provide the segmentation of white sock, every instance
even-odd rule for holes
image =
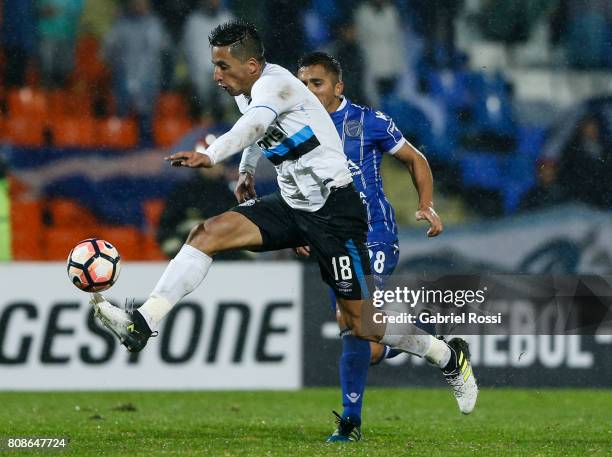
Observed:
[[[144,318],[152,331],[157,330],[160,322],[176,303],[199,286],[207,274],[213,259],[209,256],[196,248],[185,244],[169,264],[159,280],[149,298],[138,310]]]
[[[431,345],[425,356],[427,360],[440,368],[444,368],[448,363],[450,359],[451,355],[451,351],[447,343],[432,336],[433,340]]]
[[[445,367],[449,362],[451,354],[450,349],[444,341],[440,340],[411,324],[405,323],[387,323],[383,337],[380,342],[397,349],[422,357],[441,368]],[[386,315],[399,315],[399,313],[392,311],[386,311]]]

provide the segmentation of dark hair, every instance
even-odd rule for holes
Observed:
[[[298,64],[298,69],[304,67],[315,65],[320,65],[326,69],[329,72],[335,75],[338,79],[338,81],[342,81],[342,69],[340,64],[336,58],[324,52],[317,51],[305,55],[299,59]]]
[[[238,19],[222,24],[213,29],[209,36],[209,45],[220,47],[229,46],[229,50],[232,55],[243,62],[252,57],[261,62],[265,61],[263,44],[255,26],[251,23]]]

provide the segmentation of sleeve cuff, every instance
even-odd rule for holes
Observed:
[[[254,176],[256,168],[254,167],[244,165],[246,166],[244,166],[240,165],[238,170],[240,174],[241,173],[248,173],[252,176]]]
[[[394,155],[403,145],[407,143],[407,141],[403,136],[400,141],[391,149],[387,151],[385,151],[389,154]]]

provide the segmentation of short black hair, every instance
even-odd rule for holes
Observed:
[[[209,45],[220,47],[229,46],[229,50],[232,55],[243,62],[252,57],[261,62],[265,62],[264,51],[264,46],[256,28],[252,23],[239,19],[222,24],[213,29],[209,36]]]
[[[298,60],[298,69],[304,67],[315,65],[320,65],[326,69],[329,72],[335,75],[338,79],[338,81],[342,81],[342,69],[338,60],[330,54],[323,52],[317,51],[306,54]]]

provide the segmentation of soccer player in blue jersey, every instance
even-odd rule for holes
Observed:
[[[378,288],[384,286],[384,279],[392,274],[398,262],[399,252],[396,223],[393,209],[384,193],[380,169],[383,155],[388,154],[402,162],[407,168],[418,193],[417,220],[426,220],[429,224],[428,237],[435,237],[443,231],[442,222],[433,207],[433,178],[427,159],[404,138],[391,119],[383,113],[368,107],[354,104],[344,97],[341,65],[335,58],[323,52],[314,52],[303,57],[298,63],[298,77],[319,99],[332,118],[341,139],[353,179],[367,211],[368,219],[367,247],[370,255],[371,270]],[[400,352],[387,346],[357,338],[348,331],[341,314],[337,310],[337,318],[340,328],[343,348],[340,360],[340,377],[344,410],[342,416],[338,416],[338,428],[327,441],[356,441],[360,439],[361,411],[366,379],[369,366],[380,363],[383,359],[393,357]],[[299,254],[308,255],[308,247],[300,249]]]

